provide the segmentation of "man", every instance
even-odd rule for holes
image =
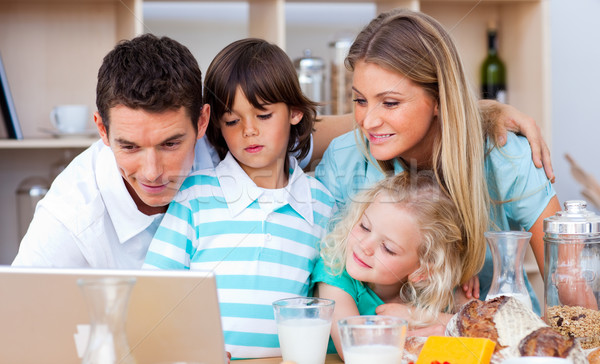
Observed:
[[[120,268],[141,268],[149,244],[167,206],[192,168],[212,167],[218,159],[205,142],[203,137],[208,121],[209,107],[202,104],[202,84],[201,73],[196,60],[186,47],[168,38],[158,38],[152,35],[143,35],[132,40],[120,43],[105,57],[98,74],[95,122],[102,140],[97,142],[77,157],[56,179],[47,195],[38,205],[32,222],[13,265],[65,267]]]
[[[165,211],[185,178],[191,171],[214,166],[220,161],[216,153],[203,137],[207,126],[210,111],[208,105],[203,105],[201,72],[195,59],[186,47],[171,39],[147,34],[118,44],[104,59],[98,74],[96,102],[98,110],[93,116],[101,139],[73,160],[67,168],[56,178],[44,199],[37,205],[35,214],[14,261],[13,266],[74,267],[136,269],[142,266],[148,247]],[[552,173],[547,150],[533,121],[510,106],[481,103],[482,109],[489,114],[498,109],[501,113],[492,117],[508,126],[521,119],[523,131],[529,135],[535,160],[539,166],[542,155],[546,168]],[[318,159],[332,138],[345,132],[353,125],[350,116],[326,117],[318,124],[314,139],[313,160]]]

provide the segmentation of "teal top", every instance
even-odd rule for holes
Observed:
[[[347,273],[345,269],[340,274],[335,275],[330,271],[329,267],[326,267],[322,259],[319,259],[314,267],[311,278],[312,283],[315,284],[321,282],[340,288],[350,295],[354,299],[360,315],[376,315],[375,309],[384,303],[372,290],[361,282],[353,278]]]
[[[543,169],[534,167],[531,157],[531,149],[526,138],[508,132],[506,146],[492,149],[485,157],[485,170],[489,193],[492,201],[510,201],[492,205],[489,217],[498,230],[529,230],[549,203],[555,192]],[[385,177],[376,164],[367,161],[357,144],[358,139],[352,131],[333,140],[316,169],[315,175],[333,195],[340,210],[350,198],[361,190],[369,187]],[[480,285],[480,297],[484,300],[490,287],[493,274],[493,263],[490,251],[487,248],[485,264],[479,275]],[[532,300],[534,311],[540,313],[539,303],[529,282],[525,276],[527,286]],[[399,173],[403,171],[401,164],[395,159],[394,164],[394,173]]]

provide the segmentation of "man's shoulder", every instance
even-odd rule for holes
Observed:
[[[100,152],[106,147],[100,142],[94,144],[77,156],[72,161],[55,179],[45,197],[40,201],[40,205],[55,215],[57,219],[64,223],[71,224],[86,218],[91,219],[95,218],[102,214],[105,208],[97,182],[96,175],[96,166]]]

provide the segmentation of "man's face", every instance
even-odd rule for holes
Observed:
[[[148,215],[164,212],[174,197],[184,179],[189,173],[193,164],[195,141],[204,135],[208,121],[209,107],[205,105],[198,121],[198,131],[197,135],[184,108],[156,113],[149,112],[142,109],[132,109],[118,104],[109,110],[109,134],[107,134],[99,114],[95,112],[94,119],[104,143],[112,149],[119,171],[125,182],[127,188],[140,211]]]

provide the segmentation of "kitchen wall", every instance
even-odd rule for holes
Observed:
[[[598,110],[600,95],[600,32],[597,25],[600,14],[600,0],[580,0],[574,1],[550,0],[552,106],[552,158],[557,178],[555,185],[561,203],[570,199],[581,199],[581,187],[572,176],[564,154],[569,153],[580,165],[600,182],[600,114]]]
[[[248,6],[246,2],[197,2],[174,3],[144,2],[144,31],[160,35],[167,35],[188,46],[199,62],[202,71],[204,72],[216,54],[224,47],[233,41],[247,36]],[[289,3],[285,5],[286,19],[286,51],[292,59],[302,57],[304,49],[310,48],[313,55],[327,60],[329,56],[328,44],[337,37],[346,34],[356,35],[375,15],[375,5],[371,3],[356,3],[352,4],[334,3]]]
[[[600,182],[600,163],[597,148],[600,131],[600,114],[597,110],[600,80],[600,33],[595,25],[600,14],[600,0],[580,0],[574,1],[548,0],[550,5],[551,73],[552,97],[552,138],[549,142],[556,176],[555,186],[561,203],[569,199],[582,199],[581,187],[572,176],[564,154],[568,153]],[[154,33],[168,35],[187,45],[198,59],[202,70],[206,70],[211,60],[221,48],[232,41],[246,36],[248,7],[246,3],[174,3],[167,4],[148,2],[144,4],[145,29]],[[314,55],[325,58],[329,57],[328,43],[341,31],[355,35],[375,14],[375,6],[369,3],[340,4],[288,3],[286,7],[287,28],[286,49],[291,58],[301,57],[304,48],[311,48]]]

